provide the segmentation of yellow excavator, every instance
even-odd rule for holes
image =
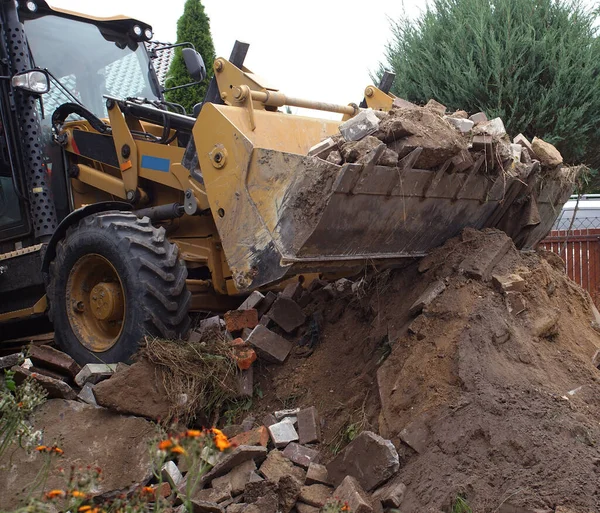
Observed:
[[[420,257],[467,226],[479,228],[505,226],[515,204],[534,196],[539,222],[511,234],[521,248],[532,248],[547,232],[572,190],[555,180],[527,183],[515,176],[493,181],[473,166],[455,173],[414,168],[415,159],[405,159],[395,168],[351,163],[340,165],[307,154],[318,142],[339,133],[340,121],[286,114],[279,107],[290,106],[340,113],[346,121],[365,109],[389,111],[394,100],[388,86],[367,86],[362,104],[336,105],[290,97],[265,83],[243,65],[248,46],[237,42],[230,59],[217,58],[208,92],[191,114],[165,101],[151,59],[167,46],[149,49],[152,27],[129,17],[97,18],[49,7],[44,0],[0,0],[1,101],[0,166],[0,332],[8,333],[14,323],[47,315],[53,324],[57,343],[80,363],[127,361],[145,335],[185,339],[190,327],[189,311],[221,311],[237,306],[250,291],[267,289],[308,273],[354,274],[369,265],[393,266],[408,258]],[[207,76],[201,57],[189,44],[182,51],[190,75],[197,84]]]

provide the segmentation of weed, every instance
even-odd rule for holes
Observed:
[[[472,509],[466,500],[463,496],[459,494],[456,497],[452,505],[451,513],[473,513]]]
[[[346,420],[328,445],[331,452],[335,455],[339,453],[346,445],[355,439],[358,435],[364,431],[368,424],[365,409],[365,405],[368,398],[368,393],[360,407],[349,414]]]
[[[232,400],[227,402],[225,411],[223,415],[225,418],[225,425],[229,426],[235,423],[235,421],[241,419],[245,412],[249,411],[252,407],[253,402],[251,398],[246,398],[244,399],[238,399]]]

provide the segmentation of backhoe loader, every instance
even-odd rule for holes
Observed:
[[[395,266],[407,258],[421,257],[469,225],[476,228],[504,226],[513,206],[534,196],[539,221],[512,235],[520,248],[532,248],[546,234],[572,190],[555,180],[532,183],[509,177],[494,182],[473,168],[452,174],[414,168],[409,159],[396,169],[353,163],[338,165],[308,154],[311,147],[339,131],[340,121],[288,114],[279,109],[286,105],[339,113],[347,121],[365,108],[389,112],[395,99],[387,87],[367,86],[362,104],[339,105],[288,97],[243,66],[248,45],[237,43],[229,59],[217,58],[208,92],[191,114],[165,101],[152,65],[153,53],[144,44],[152,38],[151,26],[123,16],[100,19],[48,6],[44,0],[1,0],[0,91],[0,331],[15,322],[47,315],[53,324],[57,343],[80,363],[125,361],[135,352],[144,335],[185,339],[190,326],[189,311],[221,311],[236,307],[250,291],[266,289],[310,273],[353,275],[369,265]],[[192,79],[202,81],[206,73],[201,57],[187,44],[182,51]]]

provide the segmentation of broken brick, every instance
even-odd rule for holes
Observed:
[[[274,303],[268,313],[269,317],[287,333],[291,333],[305,322],[305,316],[301,308],[294,300],[280,296]]]
[[[270,481],[277,482],[282,476],[291,475],[295,478],[303,485],[306,477],[306,473],[303,469],[296,466],[278,450],[274,450],[270,451],[266,459],[262,464],[259,469],[260,474],[266,479]]]
[[[222,456],[212,469],[201,477],[199,485],[200,487],[216,478],[224,475],[234,468],[249,460],[256,460],[264,458],[267,452],[267,448],[260,446],[239,446],[227,453],[222,453]]]
[[[337,147],[337,143],[333,140],[334,139],[330,137],[312,146],[309,150],[307,154],[309,156],[313,156],[325,159],[328,157],[329,153]]]
[[[257,325],[254,329],[247,340],[255,350],[260,358],[266,361],[274,363],[283,363],[288,356],[292,348],[292,343],[261,325]]]
[[[110,378],[116,370],[116,364],[86,364],[75,377],[75,383],[81,387],[86,383],[96,384],[103,380]]]
[[[178,488],[182,484],[184,479],[182,474],[176,464],[172,461],[168,461],[163,465],[161,469],[161,473],[162,479],[170,484],[174,488]]]
[[[224,318],[227,330],[230,332],[240,331],[246,328],[254,328],[258,323],[258,314],[256,309],[249,309],[247,310],[235,310],[229,311],[224,314]]]
[[[308,485],[302,486],[301,491],[299,496],[299,500],[304,503],[316,507],[323,507],[332,496],[332,489],[326,485],[318,484],[314,484],[312,485]]]
[[[247,369],[240,372],[237,377],[238,383],[238,397],[253,397],[253,368],[252,366]]]
[[[395,478],[377,490],[372,495],[372,499],[380,501],[383,507],[388,508],[397,508],[401,505],[406,489],[406,485]]]
[[[265,447],[267,446],[269,439],[269,433],[267,427],[263,426],[258,427],[258,428],[241,433],[230,439],[231,443],[236,446],[241,445],[259,445]]]
[[[93,390],[94,385],[90,383],[86,383],[79,393],[77,397],[82,401],[93,406],[98,406],[94,395]]]
[[[24,359],[24,353],[15,353],[0,358],[0,370],[7,369],[11,368],[11,367],[20,365]]]
[[[318,414],[316,409],[314,406],[299,411],[297,415],[298,421],[298,431],[300,444],[304,444],[320,442],[321,438],[320,424]]]
[[[430,99],[424,107],[426,109],[437,113],[443,116],[446,113],[447,107],[433,99]]]
[[[351,118],[339,125],[339,130],[343,138],[347,141],[357,141],[377,131],[379,127],[380,120],[371,109],[360,111],[357,115]]]
[[[507,292],[511,291],[522,292],[524,291],[526,285],[526,281],[520,276],[516,274],[511,274],[509,275],[492,275],[492,281],[495,287],[501,292]]]
[[[47,345],[31,345],[29,348],[28,356],[32,361],[34,365],[43,367],[74,378],[79,372],[81,368],[75,361],[74,359],[65,353]]]
[[[512,240],[505,233],[499,232],[493,237],[488,237],[489,244],[483,248],[481,252],[467,256],[460,265],[465,274],[470,277],[484,281],[489,281],[493,269],[500,261],[513,245]]]
[[[250,476],[256,469],[256,463],[252,460],[247,460],[234,468],[224,476],[213,479],[212,484],[213,488],[230,489],[233,496],[238,495],[242,493],[246,485],[250,480]]]
[[[488,119],[485,113],[483,112],[479,112],[469,116],[469,118],[468,119],[472,121],[477,125],[478,124],[483,123],[488,121]]]
[[[278,296],[274,292],[270,291],[265,294],[264,299],[256,307],[258,314],[260,320],[268,311],[272,306]]]
[[[295,464],[304,468],[308,468],[311,462],[317,462],[319,458],[319,452],[313,449],[304,446],[294,442],[290,442],[282,453]]]
[[[257,358],[256,352],[250,347],[248,343],[241,338],[235,338],[230,344],[233,350],[234,357],[236,361],[237,365],[240,370],[246,370],[250,368],[252,364]]]

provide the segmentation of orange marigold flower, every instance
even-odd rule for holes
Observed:
[[[44,445],[40,445],[36,447],[35,450],[41,452],[48,450],[48,447]]]
[[[78,509],[79,512],[82,513],[88,512],[92,509],[90,505],[83,505],[85,506],[80,506]]]
[[[151,486],[144,486],[142,489],[142,493],[145,494],[154,494],[154,488]]]
[[[347,502],[346,501],[342,507],[341,506],[341,511],[350,511],[350,508]]]
[[[214,442],[216,446],[221,452],[231,447],[231,444],[227,438],[222,432],[218,430],[214,430],[213,432],[215,432],[214,437]]]
[[[196,438],[200,436],[201,436],[202,432],[199,430],[188,429],[185,434],[186,437],[192,438]]]
[[[73,490],[71,493],[72,496],[76,498],[85,498],[86,496],[86,494],[78,490]]]
[[[64,453],[64,451],[58,447],[57,446],[53,446],[50,450],[50,451],[54,452],[59,455],[65,454]]]
[[[160,442],[159,441],[158,448],[160,450],[166,450],[172,447],[173,446],[173,442],[171,440],[167,439]]]
[[[46,493],[46,498],[49,499],[53,499],[59,497],[65,497],[66,494],[65,491],[58,489],[54,489]]]
[[[184,448],[179,445],[177,445],[172,448],[171,449],[171,453],[178,454],[186,454],[186,452]]]
[[[19,402],[18,404],[17,402],[17,407],[20,408],[24,407],[23,406],[23,402]]]

